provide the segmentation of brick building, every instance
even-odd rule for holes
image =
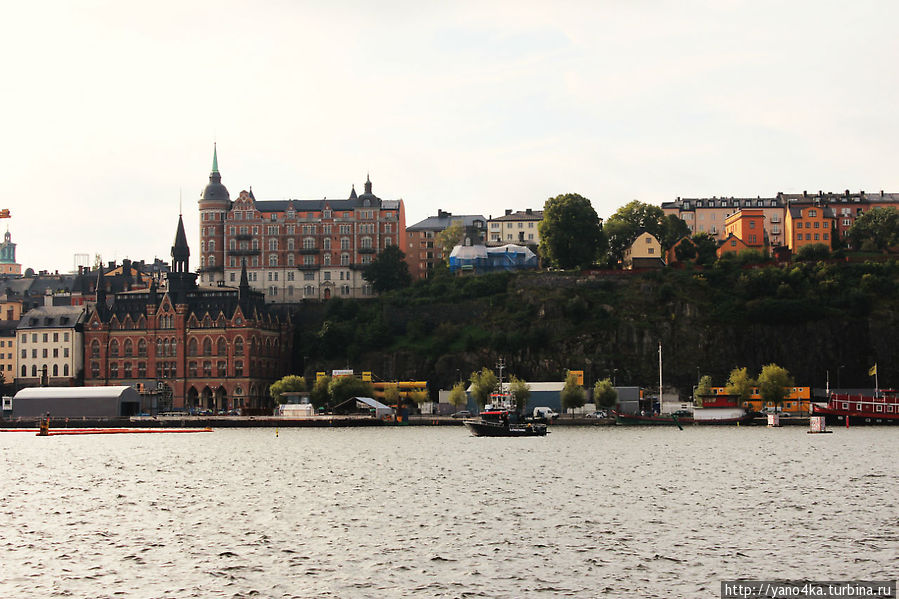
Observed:
[[[171,393],[173,408],[222,410],[260,408],[268,404],[268,386],[286,372],[293,339],[288,324],[268,311],[262,294],[251,289],[244,269],[238,286],[199,287],[196,274],[189,272],[189,250],[180,216],[172,255],[173,261],[164,289],[151,280],[150,288],[107,295],[102,285],[98,286],[96,304],[87,317],[84,337],[85,385],[129,385],[153,388],[166,387]]]
[[[348,199],[294,200],[256,200],[252,190],[242,191],[234,202],[222,182],[215,151],[212,172],[199,201],[201,246],[199,275],[201,283],[236,283],[245,263],[250,287],[264,293],[266,302],[293,303],[306,299],[351,298],[373,296],[372,286],[363,279],[361,271],[384,248],[395,244],[406,252],[405,212],[403,200],[383,200],[372,194],[372,182],[367,177],[362,195],[357,195],[354,185]]]

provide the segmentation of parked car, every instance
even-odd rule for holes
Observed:
[[[462,410],[452,414],[451,418],[467,418],[471,417],[471,413],[470,412],[466,410]]]
[[[608,414],[606,410],[601,410],[586,414],[587,419],[588,418],[608,418]]]

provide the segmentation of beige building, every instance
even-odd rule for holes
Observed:
[[[695,199],[679,198],[673,202],[665,202],[661,206],[665,214],[672,214],[681,218],[689,227],[693,234],[705,232],[722,241],[726,236],[726,222],[728,217],[741,210],[753,209],[761,211],[764,219],[764,230],[768,233],[770,245],[775,246],[785,244],[785,200],[780,196],[773,198],[699,198]]]
[[[84,306],[41,306],[28,311],[20,320],[16,332],[18,349],[15,372],[17,387],[40,386],[42,377],[46,374],[48,386],[69,386],[75,384],[77,379],[83,375],[83,323],[85,316]]]
[[[506,209],[505,214],[497,218],[489,218],[487,226],[487,246],[499,246],[508,244],[529,245],[539,245],[540,238],[538,228],[539,223],[543,218],[543,210],[529,210],[514,212],[510,209]]]
[[[8,321],[0,321],[0,374],[3,378],[3,382],[8,383],[12,382],[15,377],[16,355],[16,329],[17,323]]]
[[[624,269],[657,268],[665,265],[664,257],[659,239],[647,232],[642,232],[624,252],[623,265]]]

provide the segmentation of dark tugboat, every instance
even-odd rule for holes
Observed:
[[[499,373],[498,391],[491,395],[492,404],[487,406],[476,418],[470,418],[463,421],[474,436],[487,437],[515,437],[546,436],[548,427],[545,423],[522,417],[516,408],[510,393],[503,391],[502,372],[504,364],[501,359],[497,366]]]

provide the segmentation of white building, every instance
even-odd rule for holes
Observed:
[[[75,384],[77,378],[81,376],[83,367],[83,324],[85,317],[84,306],[42,306],[31,310],[22,317],[17,328],[17,340],[16,385],[21,386],[41,386],[41,377],[46,376],[46,384],[52,386],[69,386]]]

